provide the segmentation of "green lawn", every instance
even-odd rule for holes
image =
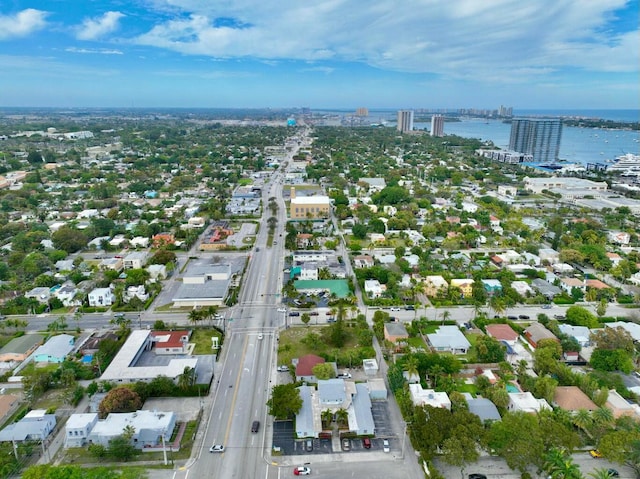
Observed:
[[[314,354],[319,355],[323,353],[331,354],[337,350],[336,348],[326,345],[321,339],[311,345],[302,340],[310,333],[315,333],[321,336],[324,326],[296,326],[284,331],[280,335],[278,353],[278,364],[290,364],[293,358],[297,358],[309,354]],[[344,346],[339,350],[344,350],[356,346],[357,342],[356,338],[349,334],[348,339]],[[350,328],[345,328],[348,332]]]
[[[212,349],[212,342],[211,338],[214,336],[218,337],[220,343],[221,333],[212,328],[204,328],[202,329],[198,328],[193,330],[191,337],[190,342],[195,343],[194,355],[207,355],[214,354],[218,351]]]
[[[409,337],[407,341],[409,345],[410,346],[414,348],[422,348],[426,350],[428,349],[425,344],[421,337],[417,336],[415,337]]]

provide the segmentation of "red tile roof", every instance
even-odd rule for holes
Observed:
[[[186,329],[181,331],[153,331],[151,334],[156,344],[156,347],[169,348],[174,348],[178,347],[182,348],[184,343],[181,340],[182,337],[189,337],[190,333]]]
[[[513,341],[517,340],[519,336],[508,324],[491,324],[486,326],[486,330],[489,335],[498,340]]]
[[[310,354],[299,358],[298,363],[296,369],[296,376],[300,377],[303,376],[313,376],[312,369],[315,365],[325,362],[325,359],[316,355]]]

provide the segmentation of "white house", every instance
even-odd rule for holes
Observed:
[[[471,345],[470,343],[462,333],[458,327],[453,325],[440,326],[434,334],[427,334],[428,340],[434,350],[440,352],[450,352],[454,354],[465,354]]]
[[[109,288],[96,288],[88,294],[89,305],[93,307],[106,307],[110,306],[115,303],[116,298],[114,292]]]
[[[520,392],[518,393],[508,393],[509,399],[509,403],[507,407],[508,411],[521,411],[529,413],[537,413],[544,409],[551,410],[551,407],[545,399],[536,399],[531,392]]]
[[[303,264],[300,268],[300,280],[318,280],[318,268],[316,263],[310,263],[308,262]]]
[[[423,389],[421,384],[409,384],[410,393],[412,401],[415,406],[430,406],[438,408],[444,408],[450,410],[451,408],[451,402],[446,392],[437,392],[432,389]]]
[[[98,421],[92,429],[89,435],[88,442],[108,446],[110,440],[118,436],[122,435],[123,431],[127,426],[131,426],[135,432],[132,438],[133,445],[137,448],[141,449],[151,447],[155,447],[162,444],[162,436],[166,442],[170,439],[176,424],[176,416],[174,412],[165,412],[141,410],[133,413],[110,413],[105,420]]]
[[[65,439],[64,446],[65,448],[76,447],[82,447],[86,445],[88,441],[89,434],[98,421],[98,413],[75,413],[70,416],[65,425]]]
[[[386,287],[380,284],[378,280],[365,280],[364,289],[366,294],[373,298],[379,297],[383,294],[386,289]]]
[[[146,252],[142,251],[133,251],[125,256],[123,260],[123,265],[124,269],[140,269],[144,267],[146,263],[148,256]]]

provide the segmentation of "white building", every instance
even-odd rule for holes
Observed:
[[[108,446],[110,440],[122,435],[124,429],[129,426],[135,431],[132,438],[132,442],[135,447],[140,449],[162,445],[162,437],[166,442],[170,439],[176,424],[176,416],[174,412],[164,412],[140,410],[132,413],[110,413],[105,420],[98,421],[93,427],[89,435],[88,442]]]
[[[451,408],[451,402],[446,392],[437,392],[432,389],[423,389],[420,384],[409,384],[411,398],[414,406],[430,406],[438,408],[444,408],[450,410]]]
[[[531,392],[520,392],[518,393],[508,393],[509,399],[509,403],[507,409],[510,411],[520,411],[530,413],[537,413],[544,409],[551,410],[552,408],[545,399],[536,399]]]
[[[126,255],[123,260],[123,265],[124,269],[140,269],[144,267],[146,263],[148,256],[147,252],[141,251],[135,251]]]
[[[95,307],[106,307],[110,306],[115,303],[116,298],[114,292],[109,288],[96,288],[88,294],[88,301],[90,306]]]
[[[89,434],[98,421],[98,413],[75,413],[70,416],[65,425],[65,439],[64,446],[65,448],[76,447],[84,447],[88,442]]]
[[[145,350],[151,349],[152,339],[150,330],[134,330],[111,363],[101,376],[101,380],[117,383],[131,383],[139,381],[143,381],[148,382],[159,376],[165,376],[175,381],[184,371],[185,367],[196,368],[198,361],[197,357],[191,357],[171,359],[168,364],[160,366],[151,366],[137,367],[136,363]]]
[[[381,297],[386,288],[380,284],[378,280],[365,280],[364,289],[366,294],[373,298]]]

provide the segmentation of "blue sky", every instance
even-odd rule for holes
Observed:
[[[640,105],[640,70],[639,0],[118,0],[1,0],[0,13],[0,106],[105,107],[231,107],[394,108],[497,108],[501,103],[518,109],[543,108],[639,109]]]

